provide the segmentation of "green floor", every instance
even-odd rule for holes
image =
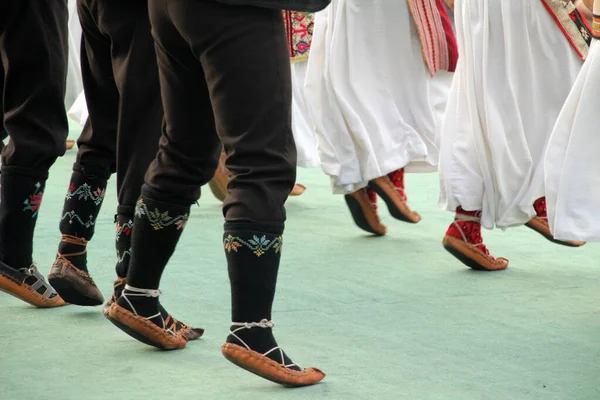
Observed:
[[[206,328],[205,337],[180,351],[161,352],[132,340],[105,320],[100,309],[68,307],[51,310],[37,310],[0,293],[0,400],[140,399],[390,399],[433,400],[600,399],[600,294],[598,290],[600,247],[592,244],[576,250],[553,245],[526,228],[484,234],[493,252],[511,259],[509,270],[497,273],[476,273],[465,268],[444,252],[440,242],[451,216],[436,209],[437,175],[414,175],[407,178],[410,202],[424,218],[416,227],[398,222],[381,212],[390,234],[382,238],[370,238],[354,227],[341,196],[331,196],[327,178],[317,169],[299,171],[299,181],[309,187],[304,196],[288,201],[288,223],[274,317],[278,340],[300,365],[316,365],[329,375],[321,385],[303,389],[283,389],[234,367],[221,356],[219,348],[227,332],[229,317],[228,283],[221,241],[222,218],[219,203],[207,192],[192,212],[192,217],[164,277],[162,302],[177,318]],[[36,234],[35,258],[41,271],[49,270],[59,238],[58,221],[75,151],[69,151],[52,169]],[[116,205],[113,182],[96,228],[97,235],[89,247],[90,270],[106,297],[110,295],[115,259],[112,215]]]

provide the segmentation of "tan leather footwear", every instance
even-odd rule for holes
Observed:
[[[27,268],[16,270],[1,262],[0,263],[0,290],[16,297],[38,308],[50,308],[63,306],[67,304],[56,292],[49,284],[45,282],[44,278],[39,272],[34,264]]]

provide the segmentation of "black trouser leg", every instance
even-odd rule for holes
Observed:
[[[156,43],[166,124],[159,151],[146,176],[146,190],[160,194],[164,202],[157,210],[171,209],[181,214],[199,195],[199,187],[213,176],[220,147],[212,126],[213,122],[228,155],[227,165],[233,174],[224,208],[226,222],[224,244],[227,255],[232,291],[233,318],[238,322],[258,322],[269,319],[275,291],[285,216],[284,204],[295,180],[296,152],[291,130],[291,79],[282,17],[280,11],[249,7],[227,7],[213,2],[192,0],[175,0],[168,2],[151,0],[150,13]],[[135,228],[134,232],[132,262],[127,283],[152,284],[156,286],[169,257],[138,257],[137,252],[159,241],[159,234],[147,228],[144,236]],[[267,323],[263,328],[239,334],[250,347],[257,350],[273,348],[277,344]],[[164,253],[170,256],[177,242],[170,239]],[[283,364],[292,364],[287,357]]]
[[[24,0],[6,2],[1,7],[2,18],[0,28],[0,51],[4,65],[4,127],[10,140],[2,156],[2,165],[22,167],[45,174],[58,157],[64,154],[68,128],[64,99],[66,85],[68,34],[68,14],[66,0],[44,1]]]
[[[67,69],[68,13],[65,0],[46,1],[25,0],[5,2],[0,6],[0,53],[3,65],[3,132],[11,138],[2,155],[2,205],[0,212],[0,259],[14,268],[27,268],[32,262],[33,234],[49,169],[59,155],[64,154],[68,127],[64,105]]]
[[[108,0],[78,0],[78,10],[83,29],[82,56],[82,71],[91,124],[83,133],[78,142],[79,146],[78,163],[117,172],[117,189],[120,208],[132,210],[139,196],[147,166],[156,154],[162,121],[162,108],[153,39],[150,32],[147,4],[143,2],[116,3]],[[117,244],[118,253],[117,272],[120,277],[127,273],[129,248],[121,239]],[[121,226],[130,216],[122,215],[118,212],[116,217]]]

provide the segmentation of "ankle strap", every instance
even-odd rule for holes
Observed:
[[[271,321],[266,319],[262,319],[261,321],[257,322],[233,322],[232,321],[231,326],[235,326],[240,327],[234,331],[237,331],[241,329],[250,329],[255,327],[264,328],[273,328],[275,324]]]
[[[163,292],[159,289],[145,289],[133,287],[127,284],[125,286],[125,290],[126,290],[133,293],[127,293],[127,295],[151,297],[159,297],[162,293]]]
[[[456,219],[461,221],[476,222],[480,222],[481,218],[480,217],[481,214],[479,213],[476,215],[471,215],[463,214],[458,212],[454,215]]]
[[[88,242],[85,238],[78,237],[66,234],[62,234],[61,242],[83,246],[86,246]]]

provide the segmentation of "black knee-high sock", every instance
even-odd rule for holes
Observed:
[[[117,257],[116,272],[118,277],[123,278],[127,276],[131,255],[131,249],[132,233],[134,214],[134,207],[119,206],[115,216],[116,230],[116,242],[115,242]]]
[[[228,266],[228,270],[231,288],[232,310],[232,322],[237,323],[257,323],[263,320],[271,321],[271,313],[275,292],[282,247],[282,228],[264,226],[248,223],[225,223],[224,245]],[[243,346],[238,337],[253,350],[263,354],[276,347],[277,343],[270,327],[253,327],[249,329],[237,329],[241,327],[233,324],[230,330],[235,331],[235,335],[229,335],[226,341]],[[285,354],[282,361],[280,351],[269,353],[268,357],[285,365],[293,364]]]
[[[2,171],[0,175],[2,190],[0,194],[1,199],[0,216],[0,260],[9,266],[16,269],[27,268],[32,264],[33,238],[35,226],[41,204],[48,172],[39,172],[20,167],[2,166]]]
[[[104,199],[109,173],[105,171],[84,167],[75,163],[69,187],[65,198],[61,220],[59,227],[62,234],[85,240],[80,244],[74,244],[72,240],[63,240],[59,245],[58,252],[70,261],[74,266],[83,271],[87,271],[86,253],[81,254],[85,249],[85,243],[93,237],[97,217]]]
[[[127,279],[127,284],[133,287],[143,289],[158,289],[162,273],[175,249],[189,216],[190,206],[184,206],[172,204],[165,201],[158,201],[148,195],[148,191],[143,191],[141,196],[136,205],[131,246],[131,257]],[[149,316],[158,313],[159,309],[158,297],[131,297],[130,301],[134,302],[135,309],[141,316]],[[118,301],[119,305],[126,306],[127,302],[121,297]],[[123,293],[124,295],[128,293],[126,288]]]

